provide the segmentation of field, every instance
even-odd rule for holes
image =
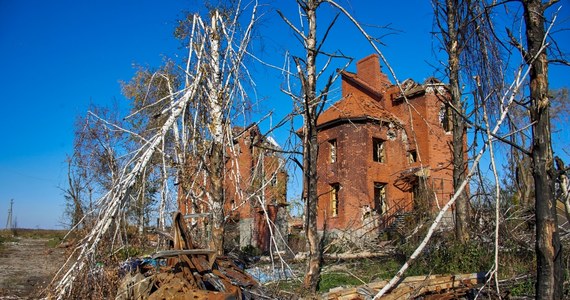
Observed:
[[[65,249],[57,247],[66,232],[55,230],[21,229],[15,230],[0,230],[0,299],[34,299],[38,298],[43,289],[49,284],[54,275],[67,257]]]

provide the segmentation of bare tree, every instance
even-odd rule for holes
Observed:
[[[63,188],[64,196],[67,202],[66,205],[65,215],[64,217],[70,221],[69,228],[79,228],[86,225],[83,223],[84,219],[85,201],[83,198],[85,194],[86,185],[84,182],[84,177],[79,174],[72,166],[74,158],[70,157],[67,160],[68,167],[67,178],[67,188]]]
[[[469,27],[474,26],[474,22],[470,17],[470,11],[472,7],[471,1],[454,1],[450,0],[440,1],[433,1],[435,19],[437,26],[441,33],[441,42],[448,56],[445,74],[449,77],[449,86],[450,96],[449,105],[453,108],[452,121],[453,126],[452,129],[453,138],[452,142],[453,154],[453,186],[456,191],[465,179],[465,175],[467,168],[465,142],[466,140],[465,101],[460,88],[461,59],[462,53],[467,45],[467,40],[469,36]],[[469,240],[468,222],[469,214],[469,205],[467,193],[464,191],[458,197],[455,204],[455,234],[458,241],[464,242]]]
[[[68,186],[64,191],[65,198],[72,202],[73,209],[72,226],[79,225],[78,221],[85,227],[90,227],[97,207],[93,202],[93,198],[111,187],[117,178],[121,162],[117,151],[125,146],[121,141],[123,137],[120,133],[114,132],[108,128],[98,115],[118,123],[116,115],[116,109],[110,109],[92,106],[90,112],[85,116],[78,117],[75,123],[75,133],[73,154],[68,157]]]
[[[153,172],[153,160],[159,159],[162,184],[160,211],[163,220],[171,174],[181,174],[177,172],[169,172],[170,165],[179,168],[186,167],[186,161],[178,161],[184,150],[192,150],[185,147],[191,139],[188,132],[194,132],[207,138],[212,137],[211,141],[199,145],[210,152],[205,162],[214,161],[212,169],[204,169],[207,173],[205,179],[213,177],[215,181],[209,183],[219,185],[223,170],[219,165],[223,163],[224,142],[232,142],[223,135],[229,131],[227,127],[232,120],[229,112],[238,102],[247,99],[242,80],[249,78],[244,70],[245,64],[244,58],[250,39],[252,27],[256,19],[257,3],[253,3],[248,7],[241,7],[241,2],[237,1],[232,12],[223,14],[218,11],[211,12],[208,25],[198,14],[192,16],[191,29],[188,36],[188,54],[184,65],[178,67],[182,73],[179,86],[162,71],[150,76],[164,79],[167,95],[145,104],[131,115],[136,115],[146,109],[159,106],[158,114],[145,114],[162,120],[143,134],[115,124],[104,123],[116,132],[129,135],[140,143],[138,147],[124,152],[123,161],[114,174],[112,185],[98,201],[99,209],[96,221],[92,229],[76,248],[68,261],[54,278],[54,297],[64,298],[70,295],[75,282],[87,274],[86,270],[92,267],[100,245],[111,228],[119,228],[122,215],[136,192],[138,180]],[[207,208],[213,212],[214,230],[223,230],[223,196],[216,185],[206,198]],[[215,235],[214,245],[219,252],[223,251],[222,246],[223,237]],[[202,121],[209,126],[207,131],[197,132],[194,125]],[[246,19],[244,28],[239,26],[243,15]],[[147,89],[153,88],[151,79]],[[200,112],[192,109],[196,107],[201,107]],[[196,118],[187,117],[189,113]]]
[[[336,17],[329,25],[322,40],[317,39],[317,11],[320,5],[327,1],[317,0],[296,0],[299,6],[303,24],[300,30],[281,13],[280,15],[301,41],[305,54],[304,58],[297,57],[293,58],[301,88],[300,94],[296,94],[289,90],[285,91],[294,100],[296,108],[303,117],[302,137],[303,157],[302,167],[303,175],[303,193],[305,213],[305,230],[309,247],[309,254],[304,283],[305,288],[313,292],[317,290],[319,285],[322,262],[322,238],[317,231],[317,205],[318,201],[317,186],[317,160],[318,152],[317,129],[317,120],[327,100],[329,91],[335,76],[330,76],[319,93],[317,89],[317,83],[333,56],[325,53],[321,50],[329,31],[335,23]],[[327,56],[328,60],[323,70],[317,70],[317,59],[321,55]]]
[[[209,24],[200,20],[198,15],[192,16],[201,30],[194,30],[192,35],[188,36],[192,49],[201,49],[205,65],[206,75],[203,77],[195,107],[194,115],[199,115],[206,121],[207,127],[201,133],[194,130],[193,140],[205,142],[202,146],[194,147],[205,149],[205,160],[198,162],[199,168],[194,170],[202,173],[202,178],[207,178],[206,182],[202,187],[202,191],[205,196],[208,209],[212,215],[212,246],[219,254],[223,254],[224,223],[227,217],[225,210],[226,203],[224,182],[226,162],[225,161],[226,153],[233,143],[231,126],[237,112],[242,112],[247,104],[248,98],[244,84],[249,78],[244,66],[245,57],[256,17],[256,3],[251,8],[251,14],[249,20],[244,28],[240,28],[239,19],[242,13],[239,0],[231,9],[226,10],[214,9],[210,11]],[[195,119],[194,125],[198,124]]]

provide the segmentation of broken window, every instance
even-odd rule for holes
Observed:
[[[387,211],[386,194],[386,184],[384,183],[375,182],[374,185],[374,210],[380,215],[385,214]]]
[[[446,132],[450,132],[451,131],[453,127],[452,111],[451,106],[443,104],[441,108],[439,116],[441,125]]]
[[[271,178],[270,185],[274,187],[276,186],[278,181],[277,176],[275,173]]]
[[[385,151],[384,147],[385,141],[381,139],[377,138],[373,138],[373,161],[378,162],[384,163],[385,161]]]
[[[408,163],[411,164],[417,162],[417,154],[416,150],[412,150],[408,152]]]
[[[329,157],[330,163],[335,163],[337,159],[337,140],[335,139],[331,139],[333,140],[329,140],[329,144],[330,150]]]
[[[338,196],[340,185],[337,183],[331,185],[331,215],[334,217],[338,216],[338,210],[339,196]]]

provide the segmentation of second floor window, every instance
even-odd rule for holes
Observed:
[[[338,216],[339,192],[340,187],[338,183],[336,183],[331,185],[331,216],[335,217]]]
[[[377,138],[373,138],[373,161],[378,162],[384,163],[385,161],[385,141],[381,139]]]
[[[408,152],[408,162],[411,164],[417,162],[417,152],[414,150],[412,150]]]
[[[453,127],[453,121],[452,108],[447,105],[442,105],[442,106],[440,110],[439,117],[441,124],[443,128],[446,132],[451,132]]]
[[[331,139],[333,140],[329,140],[329,145],[330,149],[329,158],[330,163],[335,163],[337,159],[337,140],[335,139]]]

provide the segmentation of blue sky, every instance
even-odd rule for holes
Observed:
[[[0,123],[3,132],[0,144],[0,228],[5,225],[10,199],[14,199],[14,215],[19,227],[36,228],[58,228],[63,208],[63,196],[59,187],[65,187],[66,173],[65,157],[72,152],[74,123],[76,116],[84,114],[90,104],[107,105],[116,100],[123,109],[128,104],[121,94],[119,80],[127,81],[134,73],[134,64],[158,67],[165,56],[172,57],[179,53],[180,45],[172,33],[178,18],[182,17],[182,11],[195,11],[201,2],[196,0],[178,0],[52,1],[0,0],[0,97],[2,105]],[[435,55],[432,42],[432,17],[430,1],[353,1],[348,8],[363,24],[388,26],[397,30],[373,29],[376,36],[392,33],[382,38],[386,44],[382,49],[401,80],[412,76],[418,82],[434,75]],[[267,10],[258,31],[260,38],[255,42],[260,57],[276,65],[282,65],[285,49],[296,48],[299,55],[299,46],[275,12]],[[265,70],[260,65],[251,67],[257,81],[259,98],[264,99],[260,110],[274,110],[274,122],[291,110],[290,100],[278,91],[282,80],[279,73]],[[341,49],[343,53],[359,59],[373,52],[356,31],[340,22],[327,44],[331,50]],[[298,20],[294,1],[270,1],[294,21]],[[568,86],[569,69],[553,69],[559,79],[551,81],[554,87]],[[560,43],[564,49],[570,49],[567,33]],[[570,4],[562,12],[567,24]],[[329,10],[324,10],[323,18],[330,18]]]

